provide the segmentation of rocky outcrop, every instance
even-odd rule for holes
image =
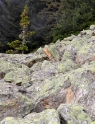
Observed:
[[[6,124],[4,123],[10,124],[14,123],[28,124],[26,123],[33,124],[35,123],[40,124],[78,124],[95,124],[95,61],[95,53],[94,46],[95,38],[94,40],[95,25],[91,25],[89,30],[85,30],[81,31],[79,35],[75,36],[75,35],[65,38],[61,41],[59,40],[54,44],[49,44],[43,48],[39,48],[36,52],[24,55],[25,54],[0,54],[0,93],[0,118],[1,124]]]

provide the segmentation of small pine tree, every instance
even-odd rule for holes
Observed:
[[[29,10],[28,6],[26,5],[24,8],[24,9],[21,15],[20,25],[22,30],[20,36],[19,34],[19,38],[22,40],[17,40],[13,41],[10,43],[8,43],[9,46],[15,50],[13,51],[14,50],[9,50],[5,52],[8,53],[17,53],[21,51],[22,51],[23,54],[25,52],[23,51],[28,51],[28,47],[26,45],[27,41],[28,43],[27,38],[35,33],[32,31],[33,32],[29,31],[28,32],[28,27],[30,23],[28,14]]]

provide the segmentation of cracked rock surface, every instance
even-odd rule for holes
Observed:
[[[65,38],[61,41],[59,40],[54,44],[48,45],[43,48],[39,48],[35,53],[25,54],[6,54],[0,53],[0,124],[58,124],[95,124],[95,38],[94,34],[95,30],[95,25],[91,25],[89,29],[81,31],[77,36],[73,35],[69,37]]]

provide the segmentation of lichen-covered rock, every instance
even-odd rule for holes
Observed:
[[[58,65],[58,72],[64,73],[71,70],[76,69],[78,67],[77,64],[74,63],[74,62],[69,59],[68,58],[65,62],[63,61],[64,62],[59,62]]]
[[[4,79],[6,82],[10,82],[11,84],[11,82],[17,84],[21,84],[19,85],[23,84],[28,83],[31,81],[31,78],[29,77],[30,73],[30,69],[26,66],[24,65],[23,64],[21,68],[17,68],[14,70],[9,72],[5,75]]]
[[[91,30],[95,30],[95,25],[91,25],[89,29]]]
[[[57,49],[59,48],[55,45],[50,45],[48,48],[49,51],[54,59],[57,60],[57,61],[61,59],[61,53],[60,49]],[[60,46],[60,48],[61,48],[61,47]]]
[[[33,100],[29,99],[25,94],[26,93],[21,93],[19,89],[16,85],[2,82],[0,82],[0,120],[1,120],[6,117],[8,116],[19,117],[17,116],[22,117],[28,114],[34,107],[34,105]]]
[[[40,68],[39,66],[39,62],[37,67],[41,69],[38,69],[38,71],[35,70],[31,75],[31,81],[34,82],[38,81],[42,81],[48,78],[52,77],[58,73],[58,69],[56,68],[58,68],[56,63],[52,63],[49,61],[45,60],[41,63],[40,64]],[[35,64],[33,67],[34,69]],[[32,68],[31,67],[31,69],[32,69]]]
[[[93,41],[89,43],[87,43],[81,47],[79,51],[77,53],[76,62],[81,65],[87,61],[95,61],[95,48],[94,50],[95,46],[95,36],[92,37],[94,37],[94,41]],[[91,39],[90,38],[90,40],[91,40]]]
[[[44,61],[42,60],[49,58],[44,54],[46,53],[40,53],[36,52],[34,53],[30,54],[32,53],[28,54],[5,54],[1,53],[0,56],[3,60],[8,61],[9,61],[15,64],[19,63],[20,64],[24,64],[29,67],[31,67],[36,63],[42,61]]]
[[[62,61],[63,60],[67,61],[65,60],[70,59],[74,61],[75,61],[77,52],[78,52],[85,42],[86,42],[87,38],[86,37],[80,38],[82,37],[76,37],[71,41],[66,41],[66,44],[63,39],[62,43],[65,44],[65,49],[64,53],[62,57]]]
[[[39,71],[41,68],[42,63],[40,62],[35,63],[31,68],[31,71],[35,72],[33,71]]]
[[[21,66],[19,64],[15,64],[9,61],[4,61],[1,57],[0,59],[0,77],[1,79],[4,78],[5,74],[6,74],[11,71],[15,70],[19,67]]]
[[[76,36],[75,35],[71,35],[71,36],[64,38],[64,41],[72,41]]]
[[[38,83],[35,86],[35,83],[30,87],[26,89],[28,93],[29,92],[31,93],[30,97],[36,101],[37,101],[38,105],[36,107],[36,111],[38,108],[40,112],[41,111],[45,109],[45,108],[57,108],[59,104],[64,103],[70,103],[74,102],[79,104],[83,106],[87,111],[92,119],[94,120],[95,116],[95,112],[94,114],[95,108],[95,97],[94,93],[95,89],[94,84],[95,86],[95,74],[94,76],[95,70],[95,63],[93,62],[89,64],[85,64],[80,68],[74,69],[76,70],[71,70],[71,71],[64,74],[64,73],[57,74],[54,76],[50,78],[51,77],[48,77],[42,81]],[[49,106],[47,107],[46,106],[47,104]],[[60,100],[57,99],[60,98]],[[45,104],[46,102],[46,105]]]
[[[40,114],[46,109],[57,109],[60,104],[64,104],[65,108],[69,108],[73,111],[71,113],[75,111],[77,118],[74,113],[72,116],[70,115],[71,120],[67,119],[66,123],[64,117],[61,123],[65,123],[72,124],[76,123],[86,124],[88,121],[88,124],[95,123],[95,67],[95,27],[93,24],[90,29],[81,31],[78,36],[71,36],[61,41],[58,40],[55,44],[53,43],[44,48],[40,48],[33,53],[24,55],[18,54],[13,55],[5,54],[0,54],[0,88],[1,86],[0,95],[0,120],[8,116],[12,116],[16,117],[24,123],[24,120],[28,123],[29,120],[19,118],[22,117],[31,112],[31,117],[34,112],[42,112],[40,113],[36,113],[35,115],[37,123],[44,123],[42,118],[41,122],[37,119]],[[86,114],[81,107],[75,107],[77,106],[83,106]],[[12,118],[13,122],[15,123],[14,120],[16,118]],[[85,116],[87,117],[87,121],[85,121]],[[81,115],[78,115],[80,110]],[[73,106],[71,109],[69,105]],[[45,122],[46,123],[49,121]]]
[[[49,51],[56,60],[60,60],[60,54],[58,50],[55,45],[51,45],[49,48]]]
[[[95,124],[95,121],[91,123],[91,124]]]
[[[84,107],[89,114],[92,119],[94,120],[95,118],[95,112],[94,114],[95,108],[95,94],[94,96],[95,92],[94,93],[95,89],[95,72],[94,74],[95,70],[94,71],[95,67],[95,63],[93,62],[89,64],[87,64],[87,63],[80,68],[79,68],[75,70],[70,73],[69,74],[69,79],[71,82],[71,84],[73,88],[75,96],[75,102],[80,104],[80,105],[84,106]]]
[[[0,59],[0,79],[3,79],[3,77],[6,82],[10,82],[11,83],[12,82],[16,84],[25,83],[29,83],[30,81],[30,76],[29,78],[30,73],[30,69],[26,66],[22,64],[17,63],[13,63],[9,61],[6,61],[2,59]]]
[[[91,37],[92,35],[92,31],[88,29],[89,30],[84,30],[80,32],[81,35],[85,35]]]
[[[52,77],[58,74],[59,73],[64,73],[71,70],[78,68],[77,64],[75,63],[71,60],[67,59],[66,61],[53,62],[53,63],[49,61],[46,60],[41,63],[40,64],[40,68],[37,72],[36,70],[32,73],[31,78],[32,83],[34,81],[40,81],[41,80],[42,81]],[[39,67],[39,62],[38,64],[38,69]]]
[[[60,121],[59,116],[57,111],[53,109],[49,110],[50,109],[46,110],[40,113],[34,113],[27,115],[25,118],[21,119],[23,118],[18,118],[8,117],[3,120],[2,120],[0,124],[6,124],[4,123],[11,124],[20,124],[18,123],[23,124],[60,124]]]
[[[40,54],[44,54],[43,48],[42,47],[38,48],[38,50],[36,52],[36,53],[42,55]]]
[[[62,124],[63,124],[64,120],[67,124],[90,124],[92,122],[91,119],[85,111],[83,107],[76,104],[66,104],[68,105],[64,104],[61,104],[58,109],[59,115],[60,115]]]

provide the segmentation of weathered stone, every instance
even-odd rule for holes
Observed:
[[[10,82],[11,84],[11,82],[16,84],[20,84],[20,85],[25,83],[29,83],[31,80],[30,76],[29,78],[30,73],[30,69],[26,66],[24,65],[23,64],[21,68],[18,68],[14,70],[7,73],[4,78],[6,82]]]
[[[77,36],[74,35],[69,36],[71,37],[64,38],[65,41],[71,41]]]
[[[77,52],[79,51],[85,42],[86,42],[87,38],[83,37],[85,38],[77,37],[73,39],[71,43],[71,41],[66,41],[66,43],[63,42],[65,41],[61,41],[65,44],[65,49],[64,53],[62,57],[63,58],[61,59],[66,61],[68,59],[72,59],[70,60],[75,61]]]
[[[95,121],[91,123],[91,124],[95,124]]]
[[[86,36],[87,38],[91,38],[91,35],[92,37],[94,32],[92,31],[93,29],[95,27],[91,27],[92,29],[84,30],[80,32],[80,36],[82,37]]]
[[[69,50],[69,51],[74,52],[72,51],[76,52],[79,51],[82,46],[87,42],[87,37],[85,36],[83,37],[77,37],[73,39],[71,43],[68,44],[67,49],[68,51],[68,45],[69,46],[71,46],[71,50]]]
[[[68,59],[64,62],[65,61],[58,63],[58,72],[64,73],[71,70],[76,69],[78,67],[77,64],[76,64],[72,61]]]
[[[43,48],[41,47],[35,52],[39,54],[44,54]]]
[[[52,62],[59,61],[60,61],[64,53],[65,49],[65,45],[63,43],[62,45],[60,41],[60,44],[59,41],[55,44],[50,44],[49,46],[45,45],[44,50],[45,53]]]
[[[60,60],[61,59],[60,56],[60,51],[61,50],[57,49],[56,45],[52,45],[48,48],[49,50],[49,51],[54,58],[56,60]]]
[[[95,117],[95,112],[94,114],[95,108],[95,94],[94,96],[95,92],[94,93],[95,89],[95,72],[94,74],[95,70],[94,71],[95,67],[95,63],[93,61],[92,63],[83,65],[81,68],[77,69],[76,70],[71,72],[69,75],[69,79],[71,82],[71,84],[73,88],[75,96],[75,102],[83,106],[84,106],[85,110],[89,113],[90,116],[94,121]]]
[[[91,25],[89,29],[91,30],[95,30],[95,25]]]
[[[15,64],[19,63],[20,64],[24,64],[28,66],[29,67],[31,67],[36,63],[40,61],[42,61],[46,59],[48,59],[48,58],[44,53],[42,54],[38,54],[38,52],[34,52],[36,53],[28,54],[0,54],[0,55],[2,58],[2,60],[9,61]]]
[[[17,68],[21,66],[22,65],[11,63],[13,62],[2,60],[4,59],[0,58],[0,72],[5,74],[11,71],[16,69]]]
[[[59,74],[61,75],[57,75],[50,78],[46,79],[45,80],[40,82],[36,81],[36,82],[32,84],[32,86],[26,89],[29,94],[28,95],[30,94],[30,97],[35,100],[37,104],[36,105],[34,110],[38,112],[39,112],[45,109],[50,108],[55,108],[55,109],[62,103],[66,103],[66,99],[68,101],[72,101],[68,99],[68,95],[72,93],[73,96],[73,92],[71,88],[70,90],[68,89],[71,85],[71,84],[69,80],[67,75]],[[71,97],[73,97],[72,95]]]
[[[37,54],[39,55],[35,54],[34,55],[32,59],[30,56],[30,58],[23,61],[23,64],[27,65],[28,67],[32,67],[35,63],[40,62],[49,58],[44,54],[41,55]]]
[[[49,110],[50,109],[46,110],[40,113],[34,113],[27,115],[25,118],[21,119],[23,118],[18,118],[8,117],[3,120],[2,120],[0,124],[6,124],[4,123],[11,124],[20,124],[18,123],[23,124],[60,124],[60,121],[59,116],[57,111],[53,109]]]
[[[41,64],[43,63],[40,62],[35,63],[31,68],[31,71],[39,71],[41,68]]]
[[[25,54],[14,54],[16,55],[8,54],[0,54],[0,88],[1,86],[0,95],[0,118],[1,120],[6,117],[11,116],[15,117],[12,123],[18,123],[16,118],[22,123],[30,122],[29,118],[22,119],[19,117],[23,117],[28,114],[29,114],[33,117],[34,112],[40,112],[42,113],[36,113],[35,116],[38,123],[46,123],[49,121],[45,122],[43,117],[40,122],[38,118],[39,115],[47,111],[45,109],[56,109],[62,104],[66,105],[61,109],[70,108],[70,113],[74,112],[78,114],[68,115],[71,119],[66,121],[64,117],[60,117],[61,121],[60,123],[65,124],[68,122],[68,124],[74,123],[85,124],[93,124],[95,120],[95,37],[94,33],[95,31],[93,26],[91,29],[82,31],[78,36],[68,37],[67,40],[58,41],[54,44],[47,45],[47,54],[44,53],[44,48],[39,49],[33,53],[24,55]],[[83,106],[87,113],[86,114],[80,106]],[[37,123],[33,120],[31,120],[31,123]],[[49,54],[51,58],[49,61]],[[81,115],[77,113],[80,111]],[[85,121],[86,116],[87,120]],[[7,122],[10,123],[12,122]],[[3,124],[3,120],[2,123]]]
[[[95,43],[91,42],[89,43],[88,43],[82,46],[81,48],[77,53],[76,60],[77,64],[82,65],[83,64],[87,61],[93,61],[94,60],[95,62],[94,56],[95,58],[95,53],[94,55],[95,51],[95,48],[94,50],[95,46]]]
[[[90,124],[92,122],[91,119],[85,111],[83,107],[76,104],[66,104],[68,105],[64,104],[61,104],[58,109],[59,114],[61,118],[61,121],[65,121],[64,120],[68,123],[66,124]]]
[[[16,85],[2,82],[0,82],[0,120],[1,120],[6,117],[9,116],[18,117],[16,116],[22,117],[28,114],[33,108],[34,107],[33,100],[29,99],[26,95],[19,92],[19,90]]]
[[[85,107],[85,108],[93,120],[95,117],[95,113],[94,115],[95,107],[95,103],[94,105],[95,99],[94,93],[95,89],[94,84],[95,80],[94,76],[95,70],[95,65],[94,63],[90,63],[90,65],[87,64],[83,65],[83,67],[76,69],[64,74],[57,74],[57,75],[50,78],[47,77],[44,81],[44,78],[43,81],[36,84],[34,83],[31,87],[27,88],[27,92],[33,93],[29,96],[33,99],[34,97],[35,101],[39,101],[37,103],[36,110],[42,111],[43,110],[46,108],[57,108],[59,104],[64,103],[69,103],[76,102]],[[60,98],[60,100],[57,101],[58,98]],[[46,104],[48,106],[45,106],[45,102]],[[70,86],[72,87],[70,90]],[[63,98],[62,100],[61,97]],[[90,105],[91,103],[91,107]]]
[[[58,69],[57,68],[58,68],[56,63],[51,63],[50,61],[44,60],[42,63],[40,63],[41,65],[40,65],[40,69],[38,71],[35,70],[31,75],[31,80],[32,82],[36,82],[36,81],[42,81],[50,77],[52,77],[58,73]],[[39,68],[39,65],[38,65],[38,68]],[[39,64],[39,63],[38,64]]]
[[[63,87],[62,89],[57,92],[57,93],[49,95],[48,97],[44,97],[44,98],[39,101],[41,102],[38,102],[33,111],[40,112],[46,109],[57,109],[60,104],[62,103],[66,103],[66,93],[67,95],[66,90],[65,91]]]

